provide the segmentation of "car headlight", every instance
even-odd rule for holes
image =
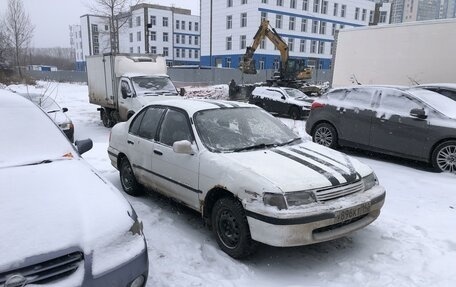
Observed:
[[[372,172],[372,173],[364,177],[363,178],[363,179],[365,190],[368,190],[375,186],[379,184],[378,178],[376,176],[374,172]]]
[[[299,192],[295,192],[287,193],[285,196],[288,206],[298,206],[312,203],[316,202],[316,199],[313,193],[308,191],[297,191]]]
[[[269,193],[265,193],[263,196],[263,201],[265,205],[274,206],[278,208],[279,210],[286,209],[287,209],[287,207],[285,199],[283,195],[284,194]]]

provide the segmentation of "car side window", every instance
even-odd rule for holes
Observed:
[[[283,95],[280,92],[272,90],[268,90],[268,95],[269,95],[271,99],[276,100],[280,100]]]
[[[355,89],[353,90],[347,94],[346,99],[345,97],[346,106],[350,106],[361,109],[371,108],[372,99],[373,93],[372,94],[373,91],[369,89]]]
[[[125,90],[127,93],[131,93],[130,85],[129,85],[127,81],[122,80],[121,83],[121,90]]]
[[[348,92],[347,90],[337,90],[327,93],[326,95],[322,96],[322,98],[326,98],[328,103],[337,106],[344,102],[346,96]]]
[[[400,93],[387,93],[383,92],[381,96],[380,101],[379,111],[388,114],[395,115],[408,116],[412,109],[419,109],[423,108],[419,103],[413,100],[404,94]]]
[[[451,99],[456,101],[456,91],[447,90],[441,89],[443,90],[437,91],[441,94]]]
[[[139,134],[139,128],[142,120],[146,112],[147,111],[142,111],[141,113],[134,118],[130,126],[129,131],[130,134],[137,135]]]
[[[191,130],[189,124],[187,115],[182,112],[175,110],[171,109],[167,111],[167,112],[162,123],[160,130],[159,138],[159,142],[169,146],[172,146],[174,142],[184,140],[193,141]]]
[[[164,108],[160,108],[152,107],[146,111],[144,116],[141,122],[138,135],[143,138],[148,139],[154,139],[160,120],[164,111]]]

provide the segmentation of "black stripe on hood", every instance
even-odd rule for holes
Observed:
[[[293,155],[277,149],[273,149],[272,151],[278,154],[288,158],[297,162],[319,173],[330,181],[333,186],[337,186],[341,184],[340,183],[338,179],[333,176],[333,175],[319,167],[305,160],[300,158]]]

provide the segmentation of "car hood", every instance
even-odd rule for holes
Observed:
[[[310,142],[301,143],[303,144],[261,150],[232,153],[227,153],[223,155],[234,167],[242,167],[252,173],[252,176],[260,176],[269,181],[284,192],[298,191],[319,188],[329,187],[354,182],[371,173],[372,171],[369,167],[341,153]]]
[[[132,214],[132,208],[119,191],[101,177],[87,164],[78,158],[58,160],[48,163],[4,168],[0,168],[0,181],[2,185],[0,193],[0,201],[2,205],[0,212],[1,229],[0,234],[0,271],[16,266],[20,266],[21,262],[33,256],[73,248],[81,250],[86,254],[90,254],[95,246],[103,242],[110,242],[118,237],[125,236],[134,221],[128,213]]]

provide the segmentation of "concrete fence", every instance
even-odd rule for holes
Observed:
[[[238,69],[210,68],[169,68],[168,73],[177,87],[187,86],[192,85],[201,86],[223,84],[228,84],[233,78],[237,84],[251,84],[265,81],[271,78],[274,72],[273,70],[259,70],[257,74],[253,75],[242,74]],[[45,80],[61,82],[87,82],[87,72],[71,71],[56,71],[52,72],[46,71],[24,71],[25,74],[36,80]],[[321,83],[330,81],[330,70],[314,70],[312,79],[309,83]]]

